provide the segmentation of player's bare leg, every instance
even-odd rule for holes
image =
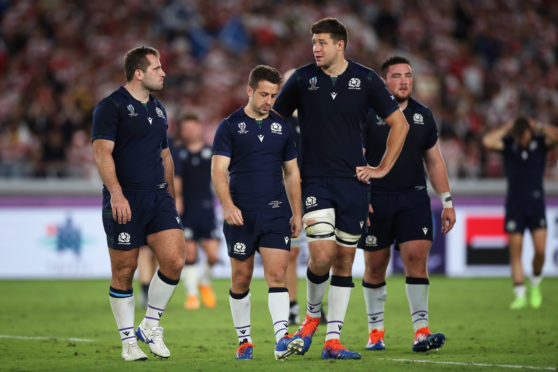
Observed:
[[[170,229],[147,235],[147,242],[153,251],[159,263],[160,267],[153,277],[149,287],[148,300],[148,304],[145,317],[139,326],[136,332],[138,338],[148,344],[152,353],[162,358],[169,358],[170,352],[164,343],[163,332],[163,328],[159,326],[159,322],[162,315],[178,284],[184,261],[185,261],[185,246],[182,229]]]
[[[542,271],[545,260],[545,253],[547,232],[547,228],[539,228],[541,229],[532,230],[531,232],[534,248],[534,255],[532,263],[533,267],[533,271],[530,283],[530,305],[534,308],[539,308],[542,303],[542,294],[540,288],[540,284],[542,280]]]
[[[509,233],[510,261],[511,271],[514,288],[515,299],[510,305],[510,309],[515,310],[524,308],[527,304],[526,293],[526,288],[524,282],[524,273],[521,259],[523,242],[523,233]]]
[[[127,361],[146,360],[148,356],[139,348],[134,331],[134,314],[135,300],[133,294],[132,284],[134,273],[137,267],[138,249],[136,248],[126,251],[109,248],[109,253],[111,264],[111,273],[112,271],[110,290],[109,294],[111,307],[118,328],[122,343],[122,358]]]
[[[201,246],[205,253],[207,259],[201,265],[201,273],[199,283],[199,288],[204,306],[208,308],[214,308],[216,305],[216,297],[211,286],[212,273],[213,267],[218,261],[218,257],[219,239],[205,239],[201,241]]]

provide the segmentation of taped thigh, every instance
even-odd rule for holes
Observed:
[[[335,212],[333,208],[316,210],[306,213],[303,217],[303,222],[308,242],[320,240],[335,240]]]
[[[342,231],[338,229],[335,229],[335,235],[337,243],[342,246],[356,248],[360,239],[361,235],[362,234],[350,234]]]

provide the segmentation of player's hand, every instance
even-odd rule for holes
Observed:
[[[225,221],[230,225],[239,226],[243,226],[243,220],[242,213],[240,209],[234,205],[232,205],[227,207],[223,207],[223,216]]]
[[[442,211],[442,217],[441,215],[442,223],[442,233],[448,233],[453,227],[456,221],[455,209],[453,208],[444,208]]]
[[[132,216],[131,213],[131,209],[128,201],[125,197],[122,192],[116,192],[113,194],[111,194],[111,201],[112,213],[114,221],[120,224],[125,224],[130,221]]]
[[[290,220],[291,230],[291,238],[296,238],[299,236],[302,229],[302,220],[301,216],[292,216]]]
[[[380,178],[384,177],[386,173],[384,171],[377,167],[372,167],[368,165],[364,165],[366,166],[357,166],[356,169],[356,175],[359,181],[364,183],[366,184],[370,184],[370,179],[375,178]]]

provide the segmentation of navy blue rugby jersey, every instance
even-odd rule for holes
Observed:
[[[362,151],[362,129],[369,108],[373,108],[383,119],[398,109],[398,105],[379,76],[372,70],[350,60],[347,69],[336,78],[335,82],[314,63],[307,65],[296,70],[283,86],[273,108],[281,115],[288,118],[296,108],[301,127],[302,177],[355,177],[355,166],[365,165],[365,161]]]
[[[546,162],[547,148],[545,144],[545,139],[544,135],[534,135],[525,149],[519,146],[509,134],[503,138],[504,145],[503,156],[507,177],[508,197],[515,197],[519,200],[526,200],[527,196],[538,198],[543,197],[543,179]]]
[[[158,99],[151,95],[146,107],[132,96],[122,85],[118,90],[102,100],[95,108],[93,112],[92,140],[103,139],[114,141],[115,145],[112,155],[115,163],[117,178],[122,187],[147,186],[154,186],[164,183],[164,168],[162,162],[161,151],[168,147],[167,130],[168,126],[166,113],[162,103]]]
[[[212,150],[210,146],[206,145],[198,152],[192,152],[188,150],[186,146],[182,145],[173,149],[173,156],[175,168],[175,174],[182,179],[182,192],[185,205],[198,205],[210,202],[212,206],[213,194],[211,183],[211,162]]]
[[[426,189],[425,169],[423,163],[423,158],[425,151],[433,147],[438,139],[438,129],[431,110],[414,99],[410,98],[407,106],[403,112],[410,127],[402,150],[396,162],[390,172],[384,178],[371,180],[371,186],[373,190],[390,191],[399,191],[413,189]],[[368,116],[364,132],[366,155],[366,159],[371,166],[377,166],[380,162],[386,148],[386,141],[391,128],[371,109]]]
[[[295,137],[291,126],[288,122],[272,112],[268,117],[258,122],[245,114],[244,109],[242,107],[220,123],[215,135],[213,147],[213,154],[226,156],[231,158],[229,169],[229,185],[232,199],[236,206],[242,209],[259,211],[278,208],[290,208],[283,183],[282,172],[282,163],[296,158]]]

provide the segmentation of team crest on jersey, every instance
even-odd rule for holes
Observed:
[[[309,79],[310,87],[307,88],[311,91],[314,91],[318,89],[319,87],[316,86],[317,82],[317,77],[313,76],[315,77],[313,77]]]
[[[361,83],[360,79],[356,78],[351,78],[349,81],[348,85],[348,89],[359,90],[361,89]]]
[[[163,112],[162,109],[161,109],[158,107],[156,107],[156,112],[159,117],[164,119],[165,117]]]
[[[127,107],[127,108],[129,112],[129,114],[127,114],[131,117],[135,117],[139,115],[136,113],[135,112],[134,106],[131,104],[130,103]]]
[[[271,125],[271,132],[275,134],[282,134],[282,128],[281,124],[277,123],[278,122],[273,122]]]
[[[238,124],[239,129],[238,133],[241,134],[245,134],[249,132],[246,129],[246,123],[244,122],[242,122]]]
[[[413,120],[414,124],[424,125],[424,120],[423,116],[419,113],[415,113],[413,116]]]

